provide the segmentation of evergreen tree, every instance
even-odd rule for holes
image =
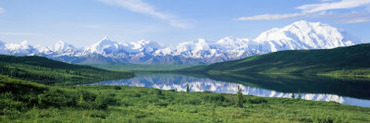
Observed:
[[[84,103],[84,99],[82,94],[80,94],[80,97],[78,101],[78,106],[83,107]]]
[[[292,94],[292,97],[294,100],[295,96],[294,91]]]
[[[301,95],[300,88],[298,94],[298,99],[301,99]]]
[[[98,95],[95,100],[95,102],[99,109],[105,109],[109,106],[104,102],[104,97],[102,95]]]
[[[187,84],[186,92],[190,92],[189,84]]]
[[[237,95],[238,98],[237,99],[238,107],[242,108],[243,106],[244,98],[243,100],[242,88],[241,90],[240,86],[238,86],[238,90]]]

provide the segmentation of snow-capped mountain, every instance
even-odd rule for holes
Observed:
[[[67,55],[70,54],[74,54],[77,50],[78,52],[78,49],[74,47],[74,46],[62,41],[58,41],[54,46],[53,48],[52,46],[52,51],[55,52],[57,52],[59,54],[63,54]]]
[[[121,45],[117,42],[112,41],[107,37],[104,38],[104,39],[94,44],[89,47],[87,47],[84,51],[85,53],[89,53],[105,55],[111,55],[109,54],[115,55],[117,52],[118,54],[121,48]]]
[[[54,52],[49,48],[51,47],[47,47],[42,45],[34,45],[36,46],[32,46],[40,53],[47,54],[48,55],[50,55]]]
[[[250,56],[285,50],[312,49],[326,49],[344,46],[348,46],[361,43],[361,40],[351,36],[342,30],[319,22],[309,22],[301,20],[293,23],[282,28],[274,28],[262,33],[254,39],[227,37],[221,39],[217,41],[209,41],[205,39],[198,39],[194,41],[184,42],[174,46],[165,47],[154,41],[143,40],[135,42],[123,42],[112,41],[107,37],[96,43],[80,49],[61,41],[57,42],[54,46],[45,46],[39,45],[31,46],[25,41],[21,43],[7,43],[0,42],[0,53],[14,55],[39,55],[66,62],[77,63],[133,63],[156,64],[205,64],[243,58]]]
[[[338,47],[343,46],[347,46],[356,44],[361,42],[356,39],[352,37],[347,34],[342,30],[332,27],[329,25],[318,22],[308,22],[303,20],[301,21],[297,21],[290,25],[286,26],[282,28],[274,28],[263,33],[258,36],[254,41],[263,46],[264,46],[261,50],[267,52],[274,52],[282,50],[308,49],[325,49]]]
[[[16,55],[38,55],[39,53],[39,51],[32,46],[28,44],[28,41],[24,41],[18,44],[19,43],[11,43],[5,44],[5,50],[7,50],[9,54]]]

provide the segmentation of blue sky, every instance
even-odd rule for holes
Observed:
[[[327,23],[335,27],[341,28],[353,35],[367,42],[370,42],[370,0],[256,0],[0,0],[0,40],[7,42],[21,42],[26,39],[32,44],[52,45],[56,42],[61,40],[79,47],[90,45],[98,41],[107,36],[116,41],[136,41],[144,39],[156,41],[166,45],[173,45],[181,42],[194,40],[199,38],[203,38],[213,41],[229,36],[241,38],[255,38],[261,33],[271,28],[284,26],[298,20],[303,20]]]

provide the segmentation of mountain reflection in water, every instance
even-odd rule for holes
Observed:
[[[194,76],[179,74],[138,74],[134,78],[118,80],[104,81],[91,84],[92,85],[121,85],[139,87],[148,87],[166,90],[186,91],[186,86],[189,85],[191,91],[199,92],[208,91],[219,93],[236,93],[239,85],[242,89],[242,93],[245,94],[266,97],[278,97],[291,98],[293,92],[298,97],[298,92],[301,92],[302,98],[307,100],[324,101],[334,101],[342,104],[353,105],[364,107],[370,107],[370,92],[368,91],[370,87],[369,81],[349,81],[319,77],[304,77],[288,75],[282,76],[266,76],[258,74],[254,75],[244,75],[200,76],[194,77]]]

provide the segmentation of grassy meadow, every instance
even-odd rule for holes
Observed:
[[[258,97],[246,95],[242,96],[242,108],[237,105],[239,99],[237,94],[220,94],[208,92],[176,92],[171,90],[165,91],[152,88],[129,87],[123,86],[51,86],[53,87],[17,79],[1,76],[1,104],[0,121],[5,122],[329,122],[370,122],[370,108],[342,105],[335,102],[321,102],[296,99]]]

